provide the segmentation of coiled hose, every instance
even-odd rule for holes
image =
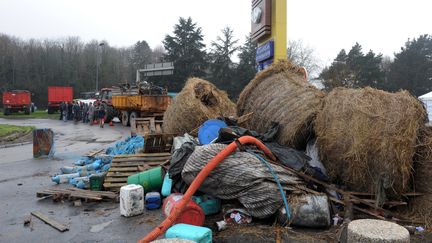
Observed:
[[[174,207],[171,211],[170,215],[157,227],[151,232],[142,239],[137,242],[140,243],[147,243],[152,241],[156,239],[161,235],[173,224],[183,211],[188,202],[198,189],[202,183],[215,167],[240,146],[246,144],[251,144],[255,145],[267,155],[271,160],[276,160],[275,156],[272,153],[262,142],[255,138],[251,136],[243,136],[238,139],[227,146],[208,162],[206,166],[202,169],[191,184],[188,189],[185,193],[182,198]]]

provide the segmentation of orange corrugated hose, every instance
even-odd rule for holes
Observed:
[[[205,179],[217,165],[238,148],[237,142],[233,142],[224,149],[208,162],[206,166],[199,173],[189,187],[182,198],[175,206],[171,211],[170,215],[157,227],[145,237],[137,242],[139,243],[147,243],[152,241],[156,239],[166,231],[175,221],[179,217],[183,210],[186,205]],[[276,159],[269,149],[265,146],[262,142],[255,138],[250,136],[243,136],[238,139],[238,142],[243,145],[244,144],[254,144],[260,149],[271,159],[275,161]]]

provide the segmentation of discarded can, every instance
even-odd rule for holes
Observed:
[[[212,232],[209,228],[191,225],[185,224],[176,224],[168,229],[165,234],[165,238],[178,238],[182,239],[191,240],[198,243],[211,243],[212,241]]]
[[[161,196],[159,192],[150,192],[145,195],[145,208],[147,208],[149,210],[157,209],[160,208],[161,204]]]
[[[104,173],[96,173],[98,174],[93,174],[89,177],[90,181],[90,189],[94,191],[101,191],[105,175]]]
[[[193,200],[189,200],[189,201],[179,216],[174,223],[177,224],[183,223],[185,224],[189,224],[197,226],[202,226],[205,219],[205,215],[201,207],[194,202]],[[183,198],[183,194],[177,193],[173,193],[165,199],[162,209],[165,216],[167,217],[170,215],[171,211],[179,201]]]

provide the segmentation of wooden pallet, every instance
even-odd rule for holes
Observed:
[[[117,194],[112,192],[100,191],[96,191],[86,190],[75,188],[50,188],[36,193],[37,198],[43,198],[52,197],[56,201],[60,200],[65,199],[72,201],[79,199],[82,199],[86,201],[92,201],[113,200],[117,200]]]
[[[143,152],[146,153],[157,153],[170,152],[173,144],[174,134],[167,134],[162,133],[158,134],[148,134],[144,136],[145,143],[144,144]]]
[[[126,185],[128,176],[147,170],[156,166],[162,166],[166,165],[172,155],[169,153],[139,153],[141,154],[123,155],[118,155],[114,157],[112,161],[111,166],[105,178],[103,186],[107,190],[117,192],[120,190],[120,187]]]

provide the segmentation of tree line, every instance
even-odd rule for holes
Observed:
[[[235,99],[244,87],[256,74],[255,50],[257,45],[247,35],[243,44],[235,38],[234,32],[229,26],[222,29],[219,36],[207,47],[203,40],[204,36],[202,28],[190,18],[180,18],[170,34],[166,35],[161,45],[152,49],[145,40],[138,41],[133,46],[121,48],[111,46],[108,42],[94,40],[84,43],[78,36],[54,40],[40,40],[34,39],[24,40],[4,34],[0,34],[0,91],[15,89],[26,89],[33,93],[33,100],[39,108],[47,105],[47,87],[52,85],[73,86],[76,98],[82,92],[95,90],[96,70],[99,66],[99,88],[134,82],[137,69],[143,68],[145,64],[160,62],[174,62],[174,74],[169,76],[149,77],[148,80],[173,92],[179,92],[189,77],[200,77],[211,81],[218,87],[227,91],[231,98]],[[432,90],[430,86],[432,79],[432,37],[427,34],[407,41],[393,60],[369,50],[365,55],[360,44],[356,43],[348,53],[342,48],[330,66],[324,68],[319,76],[328,91],[337,86],[353,87],[362,87],[369,86],[391,91],[405,89],[417,96]],[[306,46],[300,41],[290,41],[287,51],[287,57],[297,64],[306,67],[309,72],[319,73],[319,65],[312,49]],[[238,62],[232,61],[234,55],[237,55]]]
[[[401,90],[407,90],[415,96],[419,96],[428,92],[432,91],[432,36],[425,34],[413,39],[409,39],[395,56],[393,61],[390,57],[385,57],[381,54],[377,54],[370,50],[365,54],[362,49],[361,45],[357,42],[347,53],[343,48],[338,54],[329,67],[324,68],[320,75],[326,89],[329,90],[339,86],[356,88],[369,86],[393,92]]]
[[[145,64],[161,62],[174,62],[175,68],[174,75],[148,78],[148,80],[173,92],[179,92],[189,77],[199,77],[207,79],[215,83],[218,87],[228,91],[232,98],[236,96],[255,74],[255,45],[248,36],[245,43],[241,45],[234,37],[233,30],[228,27],[223,29],[220,36],[212,42],[210,48],[206,49],[203,39],[202,29],[190,18],[179,18],[179,22],[174,27],[174,31],[172,35],[167,34],[163,41],[162,45],[152,49],[144,39],[130,47],[120,48],[112,46],[106,41],[93,40],[85,43],[78,37],[69,37],[55,40],[49,39],[45,40],[35,39],[24,40],[4,34],[0,34],[0,91],[19,89],[29,90],[33,94],[32,99],[38,107],[45,107],[47,103],[47,86],[72,86],[74,90],[74,96],[79,97],[80,92],[94,91],[96,87],[96,68],[99,67],[99,87],[109,87],[123,83],[135,81],[136,70],[142,68]],[[235,63],[230,60],[238,50],[239,63]]]

